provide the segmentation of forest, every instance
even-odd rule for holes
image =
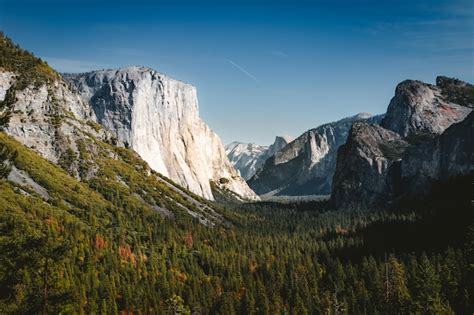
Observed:
[[[171,218],[136,205],[115,186],[95,180],[74,184],[71,197],[64,191],[46,202],[32,191],[28,193],[4,177],[8,169],[1,172],[4,179],[0,183],[0,312],[7,314],[170,314],[423,314],[465,314],[473,311],[474,249],[472,210],[469,200],[469,177],[433,186],[433,195],[422,202],[409,202],[396,209],[359,209],[333,210],[326,201],[279,203],[264,202],[247,204],[224,201],[214,204],[224,216],[225,223],[210,227],[189,216],[178,214]],[[14,159],[14,164],[25,169],[32,164],[37,171],[35,179],[51,189],[50,193],[64,185],[56,181],[76,181],[60,168],[43,160],[34,152],[22,147],[9,137],[1,135],[1,160]]]

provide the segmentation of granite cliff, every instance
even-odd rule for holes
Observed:
[[[110,130],[115,137],[118,145],[132,148],[156,171],[164,175],[193,192],[208,199],[213,199],[210,182],[214,182],[218,187],[232,191],[243,199],[257,200],[258,198],[241,177],[229,161],[219,137],[199,117],[196,88],[191,85],[171,78],[146,67],[128,67],[123,69],[96,71],[82,74],[68,74],[64,76],[91,107],[97,118],[97,122]]]
[[[343,119],[337,122],[329,123],[307,131],[266,160],[264,164],[248,182],[250,186],[257,194],[268,197],[275,195],[328,195],[331,191],[332,179],[336,164],[337,151],[340,145],[345,144],[350,128],[355,121],[366,120],[377,122],[381,120],[381,116],[372,116],[366,113],[362,113],[357,115]]]
[[[354,124],[346,144],[341,147],[338,153],[336,172],[334,176],[331,199],[337,208],[354,206],[373,207],[387,206],[404,198],[420,198],[429,192],[433,183],[437,181],[444,181],[457,176],[470,175],[473,167],[473,123],[472,104],[473,86],[460,80],[443,77],[438,77],[436,86],[416,81],[408,80],[398,84],[381,125],[377,126],[361,123]]]

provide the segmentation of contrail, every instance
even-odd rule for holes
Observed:
[[[251,74],[239,65],[231,60],[228,60],[228,62],[239,70],[246,75],[252,79],[256,82],[258,83],[259,82],[258,79]]]

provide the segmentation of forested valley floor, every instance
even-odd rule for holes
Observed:
[[[352,209],[333,211],[327,202],[235,204],[222,202],[215,205],[224,216],[224,223],[209,228],[177,209],[172,219],[132,202],[125,190],[104,180],[79,183],[58,167],[43,160],[30,150],[23,149],[8,137],[2,135],[3,157],[16,148],[15,164],[31,171],[36,181],[49,188],[50,199],[46,200],[33,191],[27,191],[4,178],[0,183],[0,312],[13,314],[38,313],[91,314],[153,314],[176,313],[211,314],[380,314],[425,313],[435,314],[468,313],[473,312],[473,266],[474,234],[469,192],[471,178],[464,178],[435,188],[429,202],[409,203],[393,210],[372,210]]]

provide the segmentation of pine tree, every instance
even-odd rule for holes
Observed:
[[[388,262],[388,273],[390,281],[390,289],[388,297],[388,312],[393,314],[406,313],[408,310],[409,303],[411,298],[407,285],[407,280],[404,267],[396,258],[394,255],[390,255]]]
[[[448,305],[442,301],[440,295],[441,285],[439,277],[436,270],[433,265],[425,254],[423,253],[419,266],[416,282],[416,288],[417,294],[415,302],[415,309],[420,312],[434,314],[449,314],[453,312]]]

